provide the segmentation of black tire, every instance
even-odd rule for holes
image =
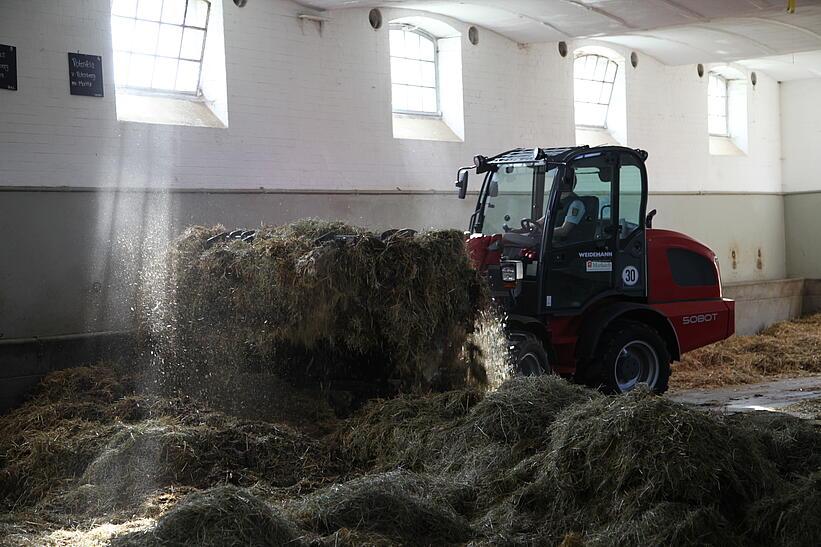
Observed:
[[[632,321],[616,321],[602,334],[594,362],[597,373],[594,377],[600,388],[607,393],[616,394],[625,393],[642,384],[646,385],[653,393],[662,394],[667,390],[671,371],[671,357],[666,343],[656,330],[644,323]]]
[[[550,371],[549,359],[546,351],[541,341],[532,333],[520,331],[514,331],[509,334],[509,338],[511,347],[511,361],[514,374],[524,376],[535,376],[544,374]]]

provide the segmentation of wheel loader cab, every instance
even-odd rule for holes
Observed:
[[[630,299],[647,297],[644,223],[647,197],[647,178],[643,160],[635,151],[623,149],[586,152],[570,158],[560,170],[551,196],[546,220],[548,227],[543,241],[542,294],[541,311],[546,313],[569,312],[582,309],[599,299],[615,295]]]
[[[485,179],[471,224],[471,233],[497,238],[492,247],[501,257],[498,265],[487,264],[491,286],[497,299],[505,300],[509,312],[530,316],[556,313],[571,314],[576,313],[598,299],[617,294],[629,298],[647,295],[644,221],[646,208],[647,180],[642,153],[619,147],[603,147],[539,151],[545,155],[537,159],[520,150],[500,155],[477,167],[478,172],[485,170]]]

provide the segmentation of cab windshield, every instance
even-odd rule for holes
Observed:
[[[544,171],[544,164],[514,164],[500,166],[496,172],[491,174],[482,196],[485,206],[481,233],[487,235],[522,229],[522,219],[538,220],[542,219],[556,170],[552,168],[547,173],[539,197],[533,194],[541,185],[536,174]]]

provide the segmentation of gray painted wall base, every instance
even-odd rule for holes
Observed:
[[[167,192],[134,190],[54,189],[6,189],[0,189],[0,221],[5,237],[0,254],[0,339],[53,336],[74,333],[125,330],[132,327],[134,292],[141,272],[148,270],[170,240],[191,224],[223,224],[229,228],[254,228],[262,223],[279,224],[305,217],[337,219],[377,229],[397,227],[466,229],[476,196],[463,201],[448,193],[404,192],[184,191]],[[711,247],[720,258],[724,282],[761,281],[785,278],[783,201],[781,195],[652,194],[650,204],[659,211],[655,227],[681,230]]]
[[[731,284],[724,286],[724,296],[736,300],[736,334],[741,335],[753,334],[777,322],[801,316],[804,312],[805,286],[805,279],[786,279],[773,281]]]

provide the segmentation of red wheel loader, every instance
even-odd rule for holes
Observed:
[[[461,199],[466,197],[470,170],[484,176],[475,210],[470,220],[468,250],[474,263],[486,276],[495,301],[504,309],[515,369],[520,374],[556,373],[613,393],[624,393],[643,383],[659,394],[667,389],[672,363],[688,351],[730,337],[734,332],[734,301],[723,298],[717,257],[710,249],[682,233],[651,228],[655,210],[647,213],[648,186],[645,151],[616,146],[516,149],[491,157],[476,156],[473,166],[459,169],[456,185]]]

